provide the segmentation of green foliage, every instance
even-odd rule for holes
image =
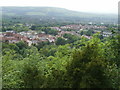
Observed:
[[[84,35],[91,36],[95,33],[94,32],[93,30],[82,30],[80,33],[80,35]]]
[[[74,35],[68,34],[64,34],[63,37],[68,39],[67,40],[66,42],[68,43],[72,43],[80,39],[79,37]]]
[[[80,49],[82,50],[75,50],[73,54],[71,62],[68,63],[67,72],[70,77],[69,77],[70,79],[72,88],[101,88],[102,87],[106,88],[110,88],[111,86],[111,85],[107,76],[106,74],[105,76],[106,64],[104,57],[102,57],[102,53],[101,48],[100,49],[98,42],[99,44],[99,40],[97,39],[93,39],[95,40],[91,40],[87,45],[82,48]]]
[[[44,42],[40,42],[36,45],[35,45],[38,49],[39,50],[45,46],[48,45],[50,45],[50,42],[48,41]]]
[[[102,42],[99,38],[99,34],[95,34],[92,39],[89,40],[85,38],[81,38],[81,39],[74,42],[75,43],[66,44],[66,40],[62,38],[58,38],[57,42],[56,40],[56,45],[50,45],[47,42],[43,44],[40,43],[36,46],[28,46],[23,42],[21,42],[14,44],[3,43],[3,51],[2,49],[3,54],[2,58],[3,78],[3,88],[119,88],[120,86],[118,82],[120,80],[119,73],[119,61],[120,57],[119,53],[120,39],[119,35],[108,38],[102,39]],[[72,38],[72,37],[73,36],[68,34],[63,37]]]
[[[58,35],[57,30],[51,29],[48,30],[50,31],[45,31],[46,34],[57,35],[57,33]]]
[[[35,25],[34,25],[30,28],[33,30],[38,30],[36,31],[40,30],[43,31],[47,34],[56,35],[58,34],[58,31],[54,29],[52,29],[48,27],[43,27]]]
[[[24,42],[22,41],[15,44],[19,47],[19,49],[27,48],[27,44]]]
[[[49,56],[55,56],[55,52],[57,51],[57,46],[50,45],[46,45],[48,46],[43,46],[45,47],[41,48],[39,52],[41,52],[39,53],[48,57]]]
[[[3,84],[3,88],[21,88],[21,84],[20,86],[21,82],[21,79],[19,78],[20,72],[19,68],[20,70],[20,61],[16,60],[18,61],[15,60],[14,62],[13,58],[15,54],[14,51],[10,51],[5,53],[7,54],[3,56],[2,59],[2,72],[3,78],[2,76],[3,80],[2,78],[3,81],[2,86]]]
[[[21,68],[21,79],[23,83],[22,83],[25,89],[26,88],[39,88],[42,83],[43,83],[43,79],[44,77],[41,70],[39,70],[38,66],[38,62],[40,58],[39,59],[39,54],[37,48],[33,47],[30,47],[32,48],[28,51],[30,52],[28,57],[24,58],[23,60],[24,62],[22,67]],[[34,56],[36,57],[33,57]]]
[[[57,45],[65,45],[66,44],[66,40],[60,37],[58,37],[55,43]]]

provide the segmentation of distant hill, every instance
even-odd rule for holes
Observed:
[[[63,8],[49,7],[2,7],[3,18],[4,17],[27,17],[38,20],[39,17],[39,21],[42,20],[43,20],[43,18],[54,20],[58,21],[60,20],[66,22],[64,21],[68,22],[66,21],[71,22],[83,22],[81,21],[86,22],[84,21],[89,22],[87,21],[92,22],[97,22],[112,23],[117,22],[117,15],[111,14],[96,14],[90,13],[80,12],[68,10]]]

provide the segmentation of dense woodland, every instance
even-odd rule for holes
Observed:
[[[14,44],[2,43],[2,57],[3,77],[3,88],[120,88],[120,83],[118,82],[120,79],[119,75],[120,69],[120,40],[120,36],[118,35],[113,36],[108,38],[101,39],[99,38],[99,34],[95,34],[91,40],[87,40],[86,38],[81,38],[81,39],[71,43],[63,45],[50,45],[44,44],[43,43],[44,47],[30,46],[21,41],[21,42]]]

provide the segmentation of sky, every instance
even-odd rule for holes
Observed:
[[[66,8],[66,9],[78,11],[84,12],[99,13],[110,13],[117,14],[118,12],[118,4],[119,0],[0,0],[0,6],[40,6],[55,7]]]

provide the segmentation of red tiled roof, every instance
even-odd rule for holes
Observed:
[[[2,37],[3,42],[5,40],[20,40],[14,37]]]

